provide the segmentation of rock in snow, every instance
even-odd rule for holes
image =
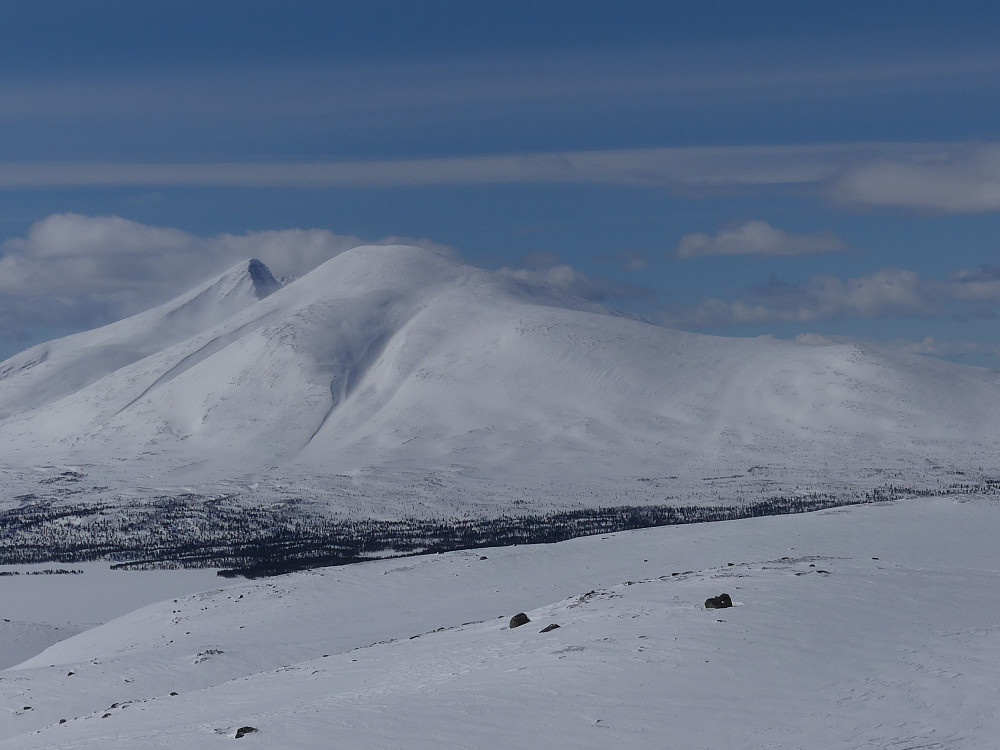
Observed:
[[[515,615],[511,618],[509,625],[509,629],[514,629],[524,625],[532,621],[530,619],[526,614],[522,612]]]
[[[710,598],[705,601],[705,609],[711,609],[728,608],[733,606],[731,598],[728,593],[723,593],[718,596]]]

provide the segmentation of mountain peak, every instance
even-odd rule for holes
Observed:
[[[247,265],[247,270],[253,285],[255,294],[259,299],[263,299],[281,287],[281,284],[275,278],[267,266],[261,261],[255,258],[251,258]]]
[[[176,298],[148,310],[99,328],[75,334],[40,345],[9,359],[0,366],[0,419],[29,410],[82,389],[110,374],[148,356],[199,334],[258,302],[281,287],[265,264],[257,259],[245,259],[224,272]]]

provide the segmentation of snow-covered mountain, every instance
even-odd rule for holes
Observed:
[[[428,250],[399,246],[364,246],[344,253],[280,289],[263,264],[251,260],[166,305],[103,328],[38,346],[0,365],[0,444],[8,465],[127,463],[131,472],[162,483],[243,478],[335,476],[384,482],[420,471],[443,480],[494,481],[542,495],[598,486],[605,502],[621,483],[749,471],[779,489],[883,471],[911,474],[933,466],[973,471],[995,452],[1000,436],[1000,374],[913,356],[868,352],[853,346],[812,347],[780,340],[723,338],[680,332],[624,317],[594,304],[453,261]]]

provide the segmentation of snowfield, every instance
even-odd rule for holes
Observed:
[[[1000,528],[1000,501],[929,498],[779,517],[650,529],[541,545],[480,550],[358,564],[239,583],[145,607],[64,641],[0,675],[0,748],[229,748],[241,726],[258,729],[237,740],[250,748],[440,748],[522,746],[592,748],[995,748],[1000,725],[1000,566],[995,547]],[[704,599],[729,592],[736,606],[706,611]],[[512,631],[506,623],[521,610],[532,622]],[[52,577],[32,577],[42,591]]]

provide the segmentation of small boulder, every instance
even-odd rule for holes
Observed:
[[[238,739],[248,734],[260,731],[256,728],[251,726],[243,726],[236,730],[235,738]]]
[[[510,619],[509,628],[512,629],[516,628],[531,622],[530,618],[526,614],[522,612],[517,614]]]
[[[560,625],[556,623],[553,623],[548,625],[539,632],[542,633],[546,633],[558,628],[560,628]]]
[[[705,608],[710,609],[728,608],[733,606],[731,598],[727,593],[723,593],[718,596],[709,598],[705,602]]]

